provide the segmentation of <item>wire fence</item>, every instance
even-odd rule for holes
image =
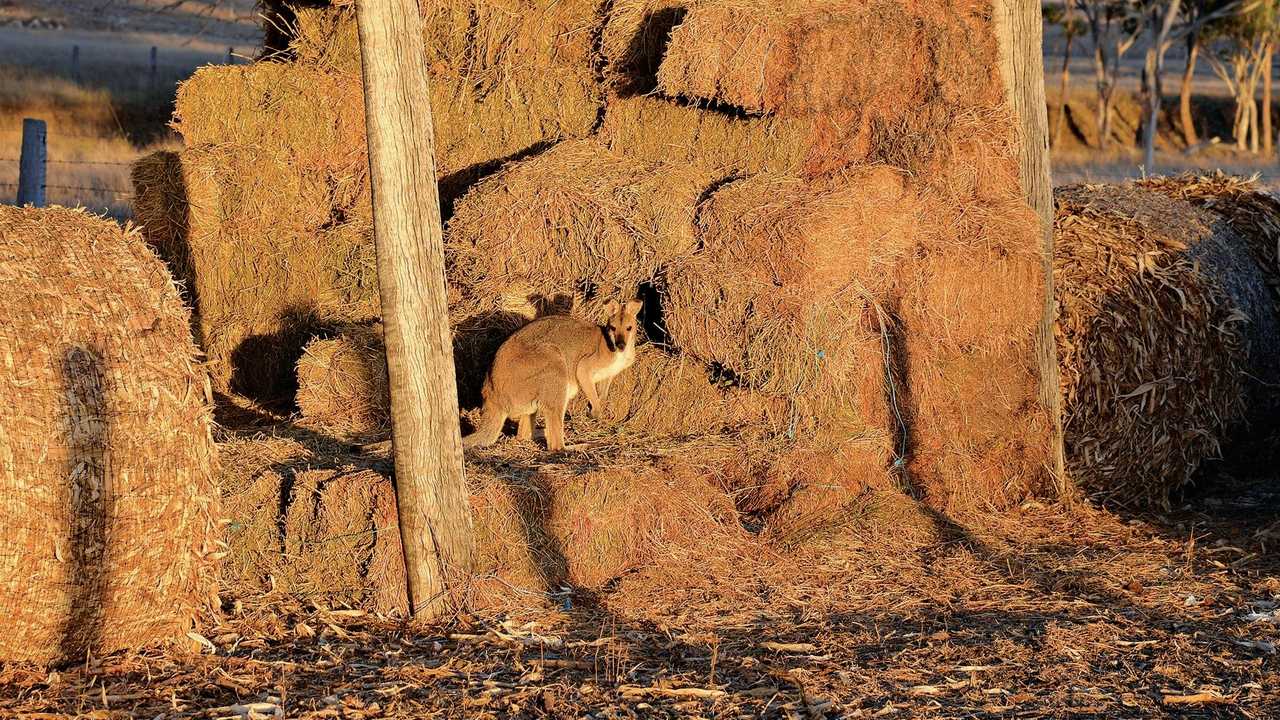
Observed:
[[[64,199],[68,201],[91,200],[100,200],[104,195],[120,200],[131,198],[134,194],[132,188],[103,184],[78,184],[46,182],[44,186],[46,191],[55,191],[63,195],[73,195]],[[113,168],[127,168],[133,165],[133,161],[107,160],[73,160],[45,159],[48,166],[65,168],[88,167]],[[0,200],[9,201],[16,198],[19,182],[0,181]],[[59,132],[55,134],[50,132],[50,137],[107,140],[100,135]],[[19,156],[2,156],[0,160],[0,168],[8,165],[16,169],[21,161]],[[21,131],[3,130],[0,134],[21,136]],[[88,194],[89,198],[73,197],[78,194]]]

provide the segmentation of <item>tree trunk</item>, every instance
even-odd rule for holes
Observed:
[[[1247,103],[1247,109],[1249,120],[1249,148],[1250,152],[1256,155],[1259,151],[1259,131],[1258,104],[1255,96],[1256,92],[1256,88],[1251,88],[1249,97]]]
[[[1021,166],[1020,179],[1024,196],[1041,219],[1042,257],[1044,291],[1036,352],[1040,376],[1040,396],[1054,427],[1050,463],[1056,494],[1065,499],[1074,495],[1066,475],[1063,445],[1059,375],[1054,335],[1056,316],[1053,276],[1053,202],[1043,68],[1043,26],[1040,0],[996,0],[993,10],[995,29],[1000,48],[1000,72],[1021,131],[1020,162]]]
[[[1060,146],[1063,128],[1065,124],[1065,115],[1068,98],[1070,74],[1070,64],[1074,35],[1067,34],[1064,52],[1064,59],[1061,72],[1059,99],[1053,132],[1052,147]]]
[[[1180,12],[1181,0],[1172,0],[1159,19],[1152,45],[1148,50],[1147,58],[1144,68],[1148,95],[1147,100],[1147,117],[1144,126],[1144,167],[1146,174],[1154,171],[1154,155],[1158,129],[1159,114],[1163,100],[1163,86],[1162,77],[1164,66],[1164,54],[1167,48],[1168,36],[1172,30],[1173,22]]]
[[[1099,147],[1102,151],[1108,149],[1110,142],[1112,111],[1112,100],[1114,91],[1114,87],[1108,86],[1103,92],[1100,98],[1100,104],[1098,113],[1099,143]]]
[[[1273,152],[1272,113],[1272,69],[1274,44],[1268,44],[1263,58],[1263,93],[1261,125],[1262,129],[1262,149],[1265,156],[1271,156]]]
[[[1184,141],[1187,148],[1194,147],[1199,142],[1194,125],[1191,103],[1195,70],[1197,63],[1200,43],[1198,33],[1192,33],[1187,38],[1188,55],[1180,90],[1180,116]]]
[[[1094,63],[1097,93],[1097,109],[1095,121],[1098,134],[1098,149],[1105,149],[1108,144],[1107,135],[1109,131],[1109,86],[1107,73],[1105,53],[1102,46],[1104,39],[1096,27],[1093,33],[1094,49]]]
[[[397,504],[407,572],[410,607],[417,616],[430,619],[447,610],[452,600],[445,591],[471,567],[472,526],[464,476],[451,336],[448,322],[441,221],[434,155],[434,139],[419,8],[416,0],[358,0],[357,15],[362,61],[376,252],[391,395]]]

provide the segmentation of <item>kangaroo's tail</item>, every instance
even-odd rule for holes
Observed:
[[[488,446],[496,442],[501,435],[503,427],[507,419],[501,412],[489,407],[485,407],[478,426],[474,432],[462,438],[462,442],[464,449]]]

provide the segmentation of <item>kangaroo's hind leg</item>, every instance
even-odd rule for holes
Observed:
[[[518,424],[516,438],[523,442],[531,442],[533,435],[533,425],[534,415],[532,413],[521,416],[517,419]]]
[[[562,452],[565,448],[565,417],[568,401],[568,393],[566,387],[558,383],[553,386],[546,388],[539,404],[545,421],[548,450],[552,452]]]

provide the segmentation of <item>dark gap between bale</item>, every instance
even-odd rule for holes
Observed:
[[[668,46],[673,29],[681,23],[687,12],[687,0],[614,0],[609,6],[605,21],[602,26],[599,52],[602,57],[604,80],[611,92],[623,98],[649,94],[658,87],[657,73]]]

